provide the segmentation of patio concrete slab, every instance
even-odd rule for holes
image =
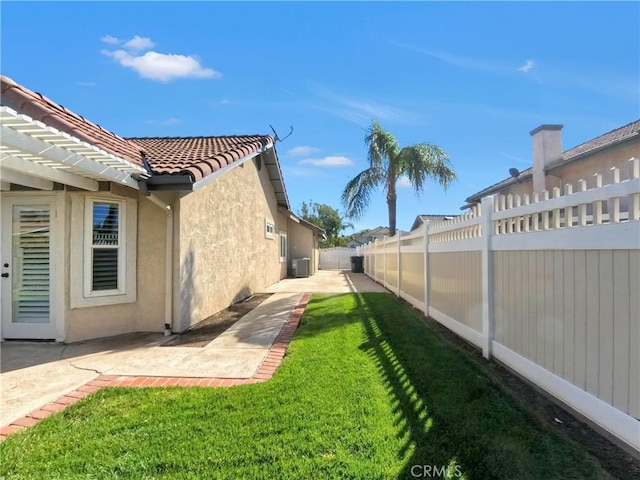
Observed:
[[[67,345],[61,344],[18,342],[5,342],[0,347],[0,425],[4,425],[56,399],[67,392],[76,389],[97,376],[100,371],[83,369],[75,364],[85,356],[100,355],[106,358],[127,352],[140,351],[150,346],[159,345],[168,339],[161,334],[138,334],[119,336]]]
[[[363,293],[367,292],[390,293],[389,291],[362,273],[355,273],[345,270],[319,270],[312,276],[305,278],[290,278],[284,279],[264,289],[262,291],[268,293],[291,292],[336,293]]]
[[[4,342],[1,347],[0,380],[0,425],[5,425],[74,390],[101,374],[121,376],[210,377],[225,378],[250,378],[255,374],[301,299],[303,294],[293,293],[279,293],[271,296],[214,341],[202,348],[160,346],[171,338],[158,334],[132,334],[66,345]]]

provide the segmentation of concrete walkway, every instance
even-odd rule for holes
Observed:
[[[306,292],[321,293],[360,293],[369,292],[390,293],[385,288],[378,284],[362,273],[352,273],[346,270],[320,270],[312,276],[305,278],[290,278],[284,279],[270,286],[263,290],[265,292],[275,293],[284,292],[297,292],[302,293]]]
[[[157,334],[131,334],[65,345],[22,342],[4,342],[0,348],[0,427],[24,419],[47,403],[58,409],[75,394],[77,399],[104,385],[151,385],[150,377],[170,379],[190,379],[196,383],[174,382],[164,384],[187,385],[196,384],[221,385],[220,379],[235,379],[229,385],[247,383],[251,380],[265,381],[278,365],[273,360],[284,356],[286,345],[281,342],[283,329],[294,315],[294,310],[300,317],[302,310],[296,308],[301,302],[304,292],[333,293],[388,292],[364,275],[341,271],[319,271],[313,277],[281,280],[262,291],[274,294],[203,348],[161,346],[172,338]],[[295,331],[296,322],[292,329],[287,325],[287,343]],[[211,383],[198,383],[198,379],[208,379]]]

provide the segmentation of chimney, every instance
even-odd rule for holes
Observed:
[[[533,150],[533,192],[541,192],[546,190],[546,170],[550,167],[560,162],[562,158],[562,137],[561,132],[563,125],[542,125],[530,132],[532,138]]]

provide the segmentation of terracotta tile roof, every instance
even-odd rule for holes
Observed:
[[[640,136],[640,119],[613,130],[581,144],[563,152],[562,161],[564,162],[576,160],[581,156],[590,153],[594,153],[598,150],[634,137]],[[501,190],[515,183],[515,178],[509,177],[486,188],[468,197],[465,201],[469,203],[473,203],[488,195]],[[533,173],[532,166],[521,172],[518,181],[522,181],[531,177]],[[468,205],[461,207],[465,209]]]
[[[141,154],[139,146],[99,126],[42,95],[32,91],[18,84],[7,76],[0,75],[0,98],[2,106],[7,106],[17,111],[58,130],[66,133],[137,165],[143,166]]]
[[[256,135],[245,135],[243,136],[196,137],[178,137],[128,138],[128,140],[143,149],[154,174],[176,174],[189,175],[194,182],[232,163],[260,150],[268,145],[273,145],[273,140],[270,136]]]
[[[123,138],[107,130],[47,98],[20,85],[8,77],[0,75],[1,103],[17,111],[58,130],[66,133],[137,165],[144,166],[143,157],[147,160],[155,175],[189,175],[194,182],[273,143],[271,136],[255,135],[208,137],[140,138]]]
[[[563,160],[568,160],[580,155],[627,139],[640,133],[640,119],[624,126],[611,131],[568,150],[563,153]]]

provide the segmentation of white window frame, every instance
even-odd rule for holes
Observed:
[[[275,226],[274,222],[267,219],[265,219],[265,238],[270,239],[274,239],[275,233]]]
[[[287,261],[288,251],[288,246],[287,233],[283,230],[279,231],[279,259],[281,263]],[[284,251],[283,250],[283,245],[284,247]]]
[[[91,197],[86,197],[85,201],[84,216],[84,242],[83,261],[84,265],[83,280],[83,297],[88,298],[119,296],[124,295],[127,289],[126,280],[126,225],[127,221],[126,202],[122,200],[109,198]],[[100,290],[96,291],[92,290],[93,281],[92,280],[93,264],[92,260],[94,247],[93,242],[93,208],[95,203],[108,203],[117,204],[119,209],[118,214],[118,246],[113,249],[118,249],[118,279],[117,277],[118,288],[109,290]]]

